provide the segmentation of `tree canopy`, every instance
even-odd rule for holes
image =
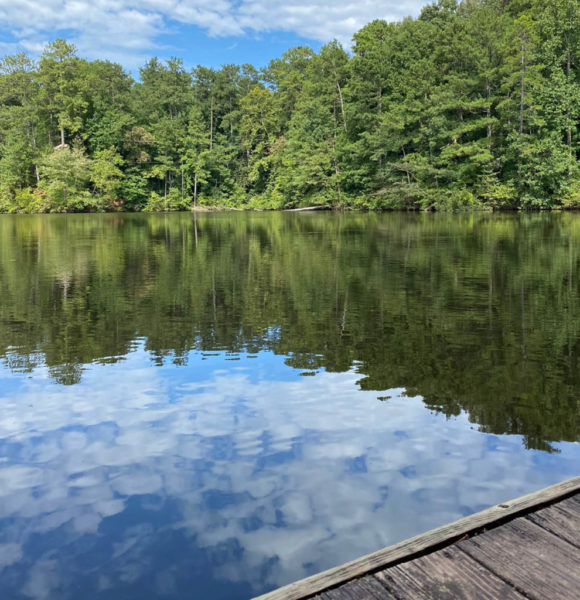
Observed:
[[[424,8],[419,17],[392,23],[375,20],[355,34],[351,53],[332,40],[317,53],[307,47],[294,47],[260,71],[249,65],[186,69],[181,59],[152,59],[141,68],[137,82],[116,63],[79,58],[73,45],[61,39],[50,43],[38,62],[23,53],[0,60],[0,212],[58,212],[119,210],[144,211],[189,209],[195,204],[243,208],[284,208],[312,205],[374,209],[550,208],[580,206],[580,2],[576,0],[441,0]]]

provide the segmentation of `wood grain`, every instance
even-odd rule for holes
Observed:
[[[566,510],[575,514],[580,518],[580,495],[575,495],[575,496],[565,499],[560,502],[560,506]]]
[[[580,550],[555,535],[533,523],[526,518],[519,518],[504,525],[459,543],[456,547],[465,552],[472,558],[495,574],[501,577],[533,600],[560,599],[577,599],[580,589]]]
[[[529,514],[525,518],[551,532],[576,547],[580,549],[580,515],[570,511],[565,508],[564,503],[559,504],[543,508],[542,510]]]
[[[442,600],[498,600],[525,600],[524,596],[507,583],[494,575],[455,546],[450,547],[375,573],[374,577],[378,579],[390,593],[400,600],[431,600],[435,598]]]
[[[392,594],[383,587],[380,582],[370,575],[365,577],[351,581],[344,585],[323,593],[318,597],[322,600],[397,600],[397,597]]]
[[[445,545],[448,545],[468,534],[472,534],[480,530],[554,502],[580,491],[580,476],[490,508],[452,523],[386,548],[310,577],[278,589],[254,599],[257,600],[299,600],[310,597],[351,580],[387,567]]]

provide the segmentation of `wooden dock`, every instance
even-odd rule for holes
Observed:
[[[494,599],[580,600],[580,476],[568,481],[493,507],[450,524],[263,595],[254,600],[345,600]]]

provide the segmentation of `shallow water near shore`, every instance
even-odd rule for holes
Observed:
[[[221,213],[217,214],[0,216],[0,596],[4,599],[219,599],[243,600],[495,504],[579,474],[580,468],[579,418],[580,375],[580,215],[569,213],[509,215]]]

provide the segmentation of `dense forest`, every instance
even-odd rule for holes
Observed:
[[[274,209],[313,205],[375,209],[547,208],[580,206],[580,167],[577,156],[580,139],[580,4],[578,0],[443,0],[425,7],[418,18],[392,23],[375,20],[355,34],[350,53],[334,40],[317,52],[307,47],[295,47],[260,71],[249,65],[226,65],[218,70],[201,66],[189,71],[178,58],[163,62],[154,58],[141,68],[137,82],[118,63],[78,58],[74,46],[61,39],[49,44],[37,62],[25,54],[5,57],[0,63],[0,212],[145,211],[184,210],[196,205],[262,209]]]

